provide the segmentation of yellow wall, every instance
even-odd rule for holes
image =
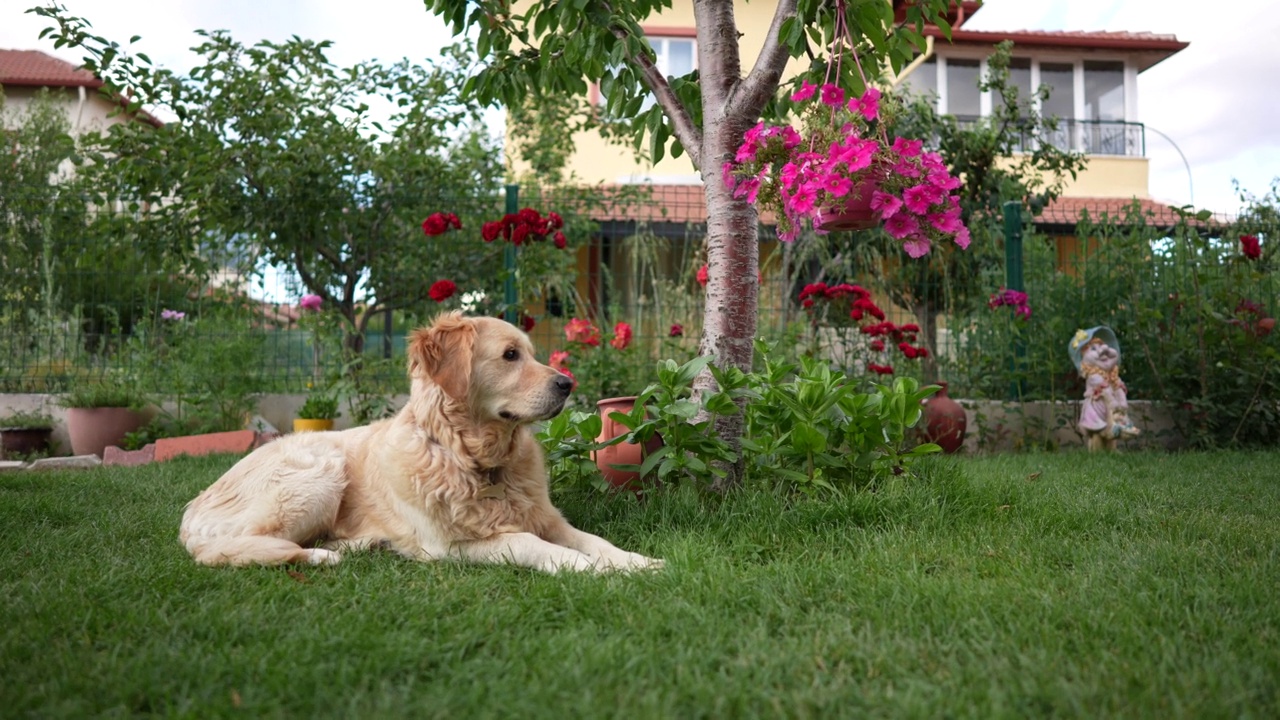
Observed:
[[[1088,165],[1075,181],[1066,185],[1063,195],[1069,197],[1090,197],[1149,198],[1148,190],[1149,162],[1147,158],[1141,157],[1093,156],[1088,157]]]

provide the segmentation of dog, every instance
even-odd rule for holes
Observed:
[[[560,414],[572,389],[572,379],[537,360],[528,335],[504,321],[451,312],[411,334],[408,346],[409,401],[394,417],[350,430],[293,434],[263,446],[246,456],[186,506],[179,539],[197,562],[207,565],[334,564],[348,551],[382,546],[417,561],[452,559],[490,563],[512,563],[547,572],[660,569],[664,561],[621,550],[604,539],[572,527],[550,501],[545,458],[530,426]]]

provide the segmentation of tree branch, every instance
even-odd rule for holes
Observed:
[[[701,168],[702,134],[701,129],[695,124],[687,109],[676,96],[666,78],[648,56],[644,53],[632,54],[628,52],[627,59],[640,68],[642,73],[642,79],[653,94],[657,103],[671,121],[674,135],[678,139],[696,168]],[[608,30],[626,46],[626,40],[633,35],[628,28],[617,24],[610,24]],[[612,14],[613,8],[607,3],[603,4]]]
[[[797,0],[780,0],[777,7],[765,40],[755,64],[747,77],[732,89],[725,105],[726,110],[749,122],[758,118],[774,92],[779,85],[789,57],[787,47],[780,39],[782,23],[797,16]]]

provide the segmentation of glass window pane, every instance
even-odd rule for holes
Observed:
[[[936,96],[938,84],[937,77],[938,65],[935,57],[930,57],[903,80],[902,87],[917,97]]]
[[[1026,58],[1011,58],[1009,69],[1009,85],[1018,90],[1018,103],[1024,106],[1029,102],[1031,95],[1031,60]],[[1004,100],[1002,96],[993,93],[992,100],[997,107],[1003,106]]]
[[[1074,118],[1074,68],[1071,64],[1041,63],[1041,84],[1050,87],[1050,96],[1042,103],[1042,113],[1046,116],[1055,116],[1066,119]]]
[[[668,76],[678,77],[688,74],[694,69],[693,46],[693,40],[673,39],[667,41],[666,66],[661,68],[664,74]]]
[[[956,60],[948,59],[946,63],[947,81],[947,113],[958,117],[967,116],[975,117],[981,114],[981,100],[978,86],[980,62],[976,60]]]
[[[1124,76],[1124,66],[1122,62],[1084,61],[1084,76],[1085,108],[1086,118],[1094,120],[1123,120],[1125,115]]]

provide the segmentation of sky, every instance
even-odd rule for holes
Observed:
[[[1138,76],[1139,117],[1147,126],[1147,154],[1150,159],[1150,193],[1155,199],[1178,205],[1191,204],[1225,214],[1237,211],[1241,205],[1233,181],[1255,196],[1267,195],[1280,170],[1280,93],[1274,90],[1280,71],[1280,15],[1271,0],[1235,0],[1217,3],[1187,0],[989,0],[965,27],[977,30],[1083,30],[1144,31],[1174,35],[1191,46]],[[428,14],[418,0],[64,0],[70,12],[89,19],[96,33],[124,43],[134,34],[143,37],[133,48],[146,52],[156,63],[175,70],[190,69],[196,58],[188,49],[196,43],[195,29],[228,29],[237,40],[283,40],[293,35],[336,42],[328,56],[339,66],[368,59],[426,61],[453,41],[443,22]],[[54,49],[51,42],[37,37],[48,21],[23,12],[37,0],[0,0],[0,48],[40,49],[78,64],[82,57],[74,50]]]

